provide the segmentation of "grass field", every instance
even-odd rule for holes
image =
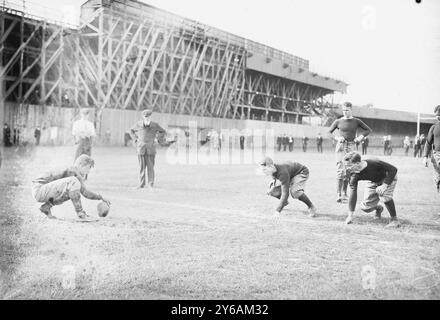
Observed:
[[[278,201],[265,195],[269,178],[256,174],[255,165],[167,165],[163,149],[156,158],[157,188],[153,191],[136,189],[138,166],[134,148],[94,148],[96,167],[89,177],[88,185],[113,201],[109,216],[93,223],[73,222],[75,216],[71,202],[54,208],[53,214],[61,220],[48,220],[40,212],[30,193],[29,180],[50,167],[72,162],[73,147],[41,147],[31,152],[8,150],[3,152],[4,159],[0,175],[0,226],[0,297],[5,299],[78,298],[111,299],[115,298],[172,299],[440,299],[440,196],[435,193],[432,183],[432,167],[424,168],[419,159],[394,156],[385,158],[399,168],[395,197],[397,212],[403,224],[399,229],[385,229],[389,214],[384,210],[382,222],[373,221],[373,215],[356,210],[354,225],[344,225],[348,206],[335,203],[334,153],[276,153],[276,160],[297,160],[310,168],[311,174],[306,191],[318,209],[319,216],[313,219],[305,215],[306,206],[292,199],[279,220],[270,219]],[[88,214],[96,216],[96,202],[84,199],[83,203]],[[66,284],[66,277],[74,281]]]

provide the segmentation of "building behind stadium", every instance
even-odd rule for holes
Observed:
[[[12,128],[19,128],[25,140],[32,138],[34,127],[42,127],[42,143],[67,144],[72,142],[71,125],[78,115],[79,108],[90,108],[94,110],[94,120],[101,138],[110,131],[110,144],[122,144],[124,132],[138,119],[141,109],[153,109],[155,120],[167,128],[187,128],[189,121],[196,121],[200,131],[212,129],[272,129],[275,135],[284,134],[314,138],[319,132],[325,136],[328,124],[340,115],[339,107],[332,102],[334,93],[346,93],[348,84],[342,80],[313,71],[308,60],[235,35],[134,0],[90,0],[82,4],[79,25],[57,21],[57,15],[41,17],[23,7],[23,1],[3,1],[0,12],[1,102],[0,121],[9,123]],[[382,135],[389,134],[396,139],[416,135],[417,114],[356,107],[353,113],[373,128],[372,142],[380,144]],[[422,120],[421,132],[426,132],[432,120]]]

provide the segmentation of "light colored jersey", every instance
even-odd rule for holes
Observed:
[[[93,123],[90,121],[83,119],[82,119],[75,121],[73,124],[72,131],[72,135],[79,138],[86,138],[95,137],[96,135],[95,129]]]

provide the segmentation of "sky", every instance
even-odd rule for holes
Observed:
[[[434,107],[440,104],[440,0],[421,0],[421,4],[412,0],[272,0],[142,0],[154,6],[290,53],[310,60],[310,70],[349,82],[347,94],[335,96],[335,102],[350,101],[357,105],[373,104],[376,108],[432,113]],[[33,7],[32,1],[26,1],[28,9],[43,7],[61,11],[61,16],[68,20],[77,18],[80,6],[85,0],[41,0]],[[21,0],[10,0],[16,2]]]

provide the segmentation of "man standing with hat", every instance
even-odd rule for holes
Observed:
[[[136,144],[140,168],[140,183],[139,188],[145,188],[145,168],[147,168],[148,182],[148,187],[151,189],[154,185],[154,177],[155,179],[154,170],[156,150],[155,138],[160,143],[164,142],[165,130],[160,125],[155,122],[151,121],[152,110],[143,110],[142,115],[143,119],[139,121],[132,127],[130,131],[132,139]]]
[[[89,114],[89,110],[85,109],[80,109],[80,119],[74,122],[72,129],[72,134],[74,137],[75,144],[77,144],[77,147],[75,155],[75,161],[81,154],[85,154],[91,157],[92,140],[96,135],[94,124],[90,121],[88,119]]]

